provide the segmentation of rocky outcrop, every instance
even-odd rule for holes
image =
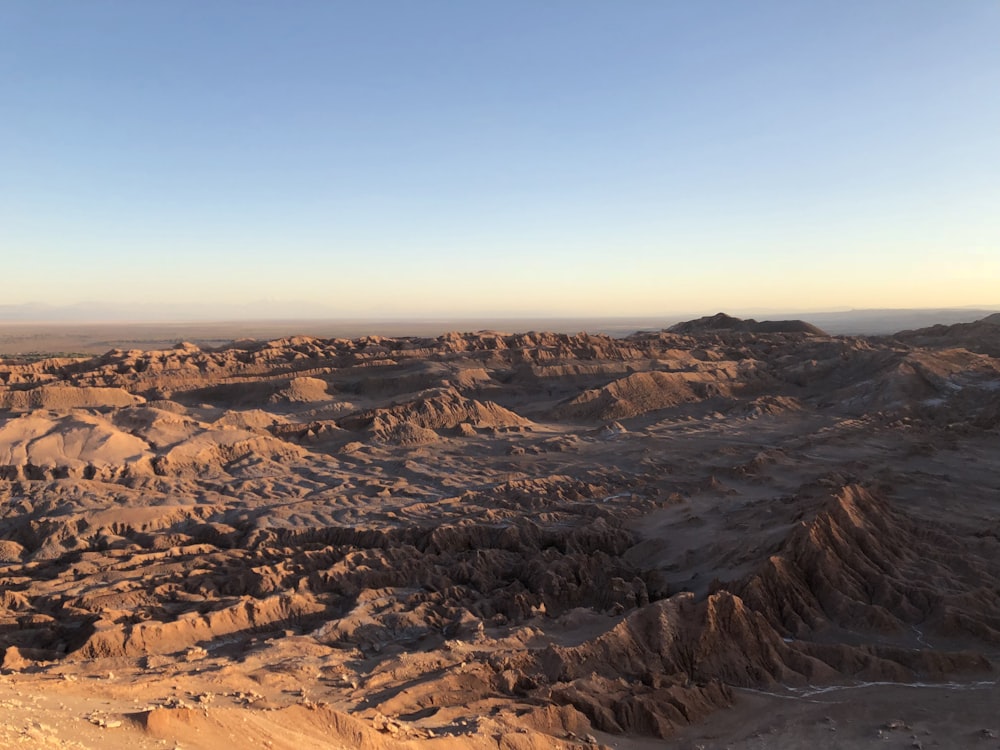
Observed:
[[[650,412],[706,399],[713,396],[728,395],[731,389],[730,383],[713,376],[696,373],[678,373],[653,371],[633,374],[613,381],[602,388],[586,391],[554,409],[556,418],[567,419],[611,421],[639,416]]]
[[[384,442],[403,445],[424,442],[433,442],[437,437],[435,430],[453,429],[465,424],[481,428],[522,428],[531,426],[530,421],[492,402],[482,402],[464,397],[454,388],[430,391],[416,399],[387,407],[362,413],[339,420],[339,426],[355,431],[368,430],[375,438]]]

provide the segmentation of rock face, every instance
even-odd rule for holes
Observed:
[[[374,746],[427,742],[442,734],[468,746],[555,747],[595,734],[664,737],[731,704],[738,692],[853,681],[972,680],[990,671],[1000,636],[1000,535],[995,508],[1000,416],[1000,362],[984,347],[960,346],[964,333],[909,332],[890,339],[831,337],[800,322],[759,323],[720,316],[627,337],[552,334],[456,333],[437,338],[287,339],[204,351],[189,343],[165,351],[112,351],[98,358],[0,366],[0,639],[4,670],[51,677],[54,669],[96,669],[106,662],[141,686],[159,667],[227,675],[235,660],[276,703],[298,690],[344,732]],[[184,707],[162,706],[148,713],[146,724],[174,732]]]

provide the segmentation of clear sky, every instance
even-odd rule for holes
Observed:
[[[0,304],[93,302],[131,307],[137,318],[168,305],[242,314],[427,315],[654,315],[685,311],[924,307],[1000,304],[1000,3],[995,0],[396,0],[293,2],[242,0],[1,0],[0,13]]]

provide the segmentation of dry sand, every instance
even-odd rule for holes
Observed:
[[[995,669],[1000,641],[1000,363],[988,348],[996,323],[877,339],[829,336],[800,325],[757,328],[719,318],[679,331],[630,335],[455,333],[429,338],[290,338],[205,349],[190,344],[0,365],[0,746],[91,748],[545,748],[1000,747]]]

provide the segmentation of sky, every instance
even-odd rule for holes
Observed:
[[[196,312],[199,317],[334,316],[354,317],[648,315],[725,310],[816,310],[996,305],[1000,303],[1000,7],[996,0],[602,0],[406,0],[265,2],[258,0],[0,0],[0,304],[115,306],[140,319]]]

